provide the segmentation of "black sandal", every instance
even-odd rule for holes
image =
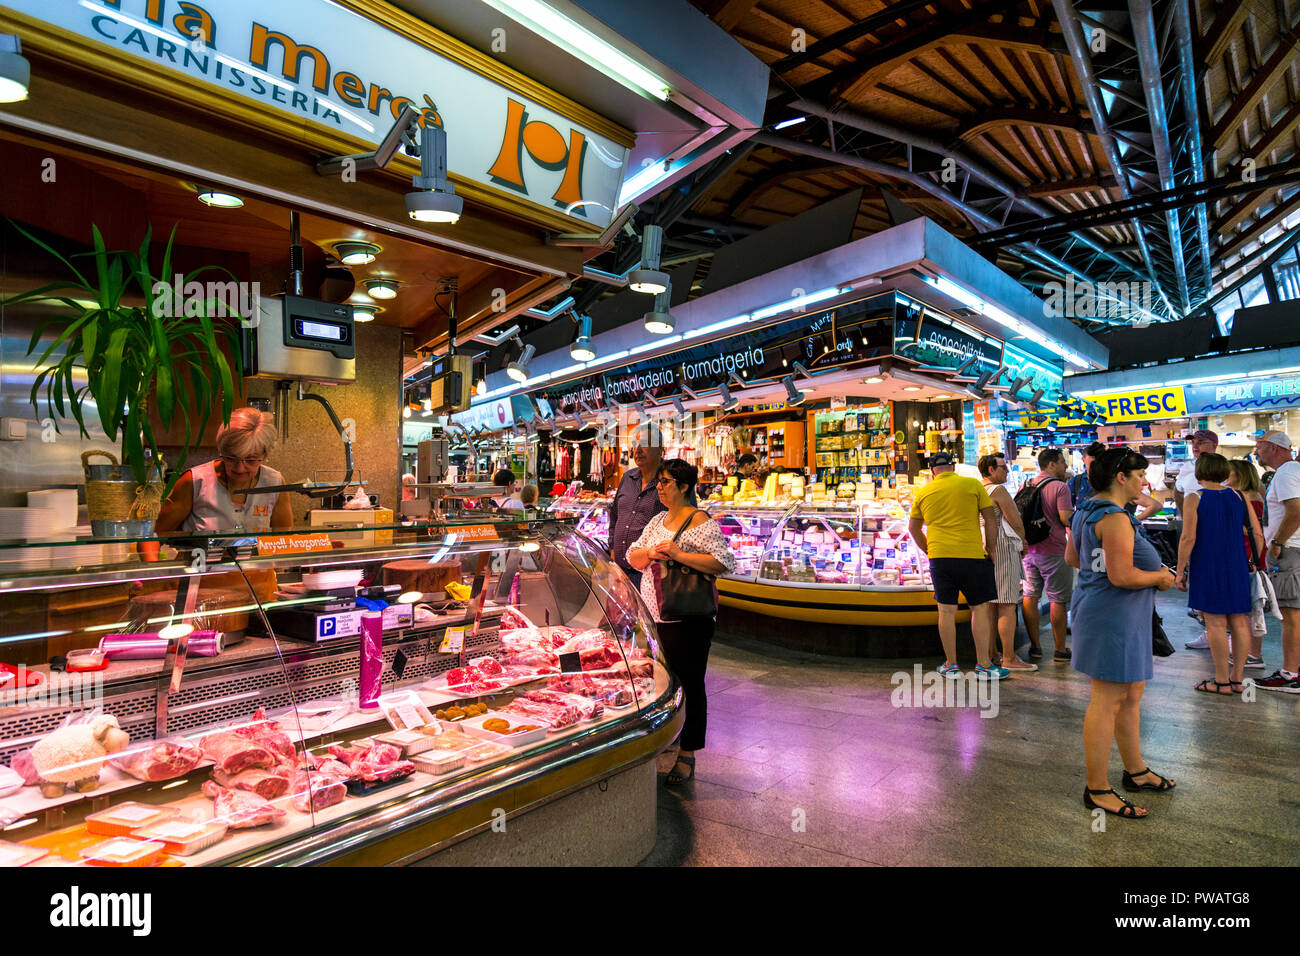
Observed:
[[[1219,696],[1232,696],[1232,682],[1225,682],[1221,683],[1211,679],[1206,679],[1194,685],[1194,690]],[[1229,687],[1229,692],[1225,695],[1220,688],[1225,686]],[[1210,689],[1210,684],[1214,685],[1215,689]]]
[[[696,761],[694,757],[688,757],[678,756],[673,768],[669,773],[666,780],[666,785],[675,786],[694,779],[695,772],[695,767]],[[676,767],[676,763],[681,763],[687,765],[691,771],[689,775],[683,775],[677,772]]]
[[[1160,792],[1167,791],[1176,787],[1175,783],[1148,768],[1145,768],[1134,775],[1124,770],[1122,781],[1124,789],[1129,792],[1138,792],[1146,790]],[[1159,785],[1150,783],[1138,784],[1134,778],[1150,774],[1160,781]]]
[[[1146,814],[1138,814],[1138,808],[1134,804],[1122,797],[1113,788],[1103,789],[1090,789],[1085,787],[1084,800],[1085,807],[1089,809],[1100,809],[1109,814],[1132,819],[1138,819],[1145,818]],[[1095,795],[1114,794],[1123,805],[1121,809],[1115,810],[1100,806],[1091,798]]]
[[[1234,694],[1239,694],[1244,692],[1244,681],[1230,681],[1230,685]]]

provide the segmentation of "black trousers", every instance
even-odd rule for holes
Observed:
[[[695,617],[676,622],[666,622],[658,624],[658,632],[666,662],[684,688],[685,721],[679,739],[681,751],[696,751],[704,748],[707,722],[707,702],[705,679],[708,656],[715,627],[715,619],[711,617]]]

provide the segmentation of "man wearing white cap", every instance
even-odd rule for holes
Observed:
[[[1267,525],[1264,532],[1268,543],[1267,560],[1282,616],[1283,665],[1281,670],[1255,682],[1262,689],[1300,695],[1300,624],[1300,463],[1293,460],[1292,443],[1288,435],[1280,431],[1269,431],[1257,440],[1255,451],[1260,463],[1276,471],[1266,493]]]

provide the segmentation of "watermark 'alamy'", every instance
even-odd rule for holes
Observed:
[[[1043,284],[1044,314],[1048,316],[1081,318],[1118,319],[1151,313],[1154,300],[1152,284],[1144,281],[1091,283],[1087,281],[1076,282],[1072,275],[1067,275],[1065,285],[1055,280]]]
[[[980,679],[974,671],[968,672],[959,679],[953,679],[933,670],[925,671],[921,664],[915,664],[912,672],[900,671],[891,675],[891,683],[894,687],[890,697],[891,705],[897,708],[958,708],[975,707],[979,709],[981,718],[995,718],[999,711],[999,681]]]
[[[184,276],[177,274],[171,284],[160,281],[153,285],[152,313],[157,317],[197,317],[205,314],[212,317],[239,317],[245,325],[256,326],[260,313],[260,283],[197,281],[184,282]]]

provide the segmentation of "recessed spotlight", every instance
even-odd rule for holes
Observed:
[[[951,397],[950,395],[945,393],[946,394],[939,394],[931,397],[935,399],[947,399]]]
[[[379,306],[360,304],[352,304],[354,322],[361,323],[373,321],[376,314],[382,310]]]
[[[363,265],[373,262],[381,251],[380,247],[371,243],[355,241],[335,243],[335,250],[341,262],[346,265]]]
[[[922,390],[921,387],[912,385],[913,386],[905,386],[902,390],[906,392],[917,392]]]
[[[398,283],[394,281],[385,279],[368,279],[363,283],[369,295],[376,299],[386,300],[396,298],[398,291]]]
[[[241,208],[245,203],[240,197],[213,189],[199,189],[197,196],[199,201],[211,207],[226,208]]]
[[[18,35],[0,34],[0,102],[7,103],[17,102],[27,99],[30,80],[30,63],[21,53],[21,43]]]
[[[885,380],[880,376],[871,376],[863,379],[863,384],[876,384],[881,383]]]

